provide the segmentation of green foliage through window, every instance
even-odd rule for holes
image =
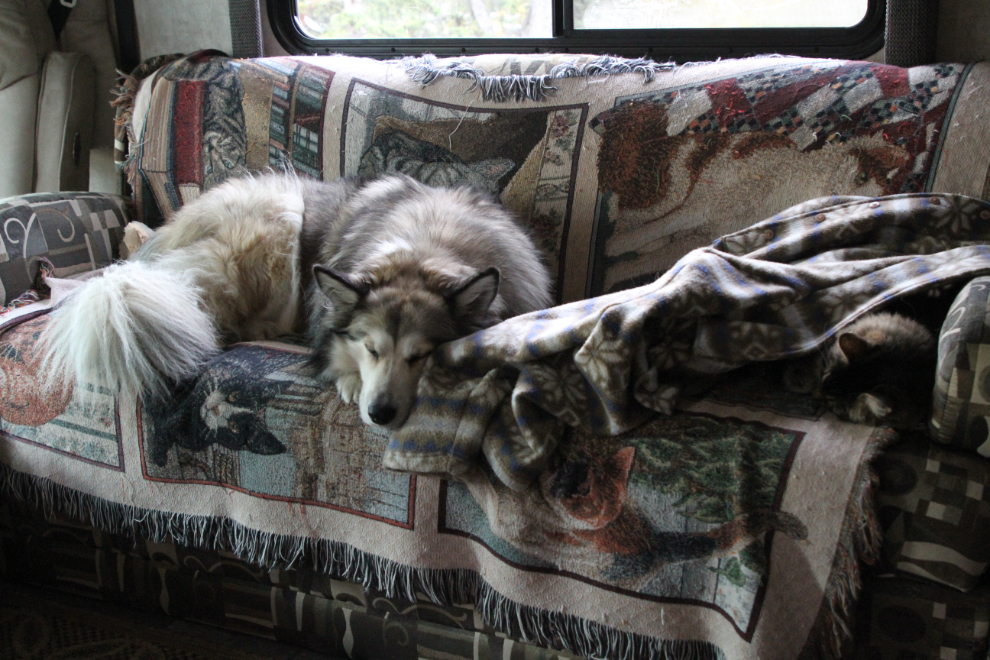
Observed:
[[[496,38],[551,37],[549,0],[415,0],[400,2],[392,0],[298,0],[298,11],[302,27],[313,37],[325,39],[440,38]]]

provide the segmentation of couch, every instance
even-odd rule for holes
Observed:
[[[989,397],[982,384],[990,229],[990,152],[985,122],[990,65],[950,63],[906,69],[865,62],[766,57],[679,66],[572,54],[379,61],[347,57],[230,59],[214,51],[157,60],[123,82],[118,100],[118,158],[133,194],[56,193],[3,199],[0,338],[0,547],[3,575],[265,636],[349,658],[718,657],[981,657],[986,654],[990,597],[984,578],[990,529]],[[127,221],[161,224],[188,200],[231,176],[272,168],[320,178],[402,171],[434,185],[471,184],[499,197],[529,229],[555,277],[558,307],[516,319],[437,350],[428,365],[410,421],[392,437],[362,424],[355,409],[308,375],[299,338],[233,345],[167,401],[141,401],[86,384],[88,405],[73,391],[55,394],[41,388],[36,343],[50,309],[78,277],[118,259]],[[840,421],[815,399],[785,391],[765,365],[817,349],[845,323],[890,300],[945,285],[956,298],[940,338],[940,360],[930,428],[898,432]]]

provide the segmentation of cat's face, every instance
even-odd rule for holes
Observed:
[[[935,368],[934,356],[925,351],[906,350],[901,346],[891,346],[884,343],[883,339],[871,341],[851,333],[844,333],[827,354],[822,375],[821,392],[829,408],[839,417],[857,423],[905,428],[917,427],[924,424],[930,407]]]

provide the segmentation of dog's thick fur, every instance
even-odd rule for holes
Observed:
[[[519,314],[544,308],[550,304],[550,279],[532,243],[504,208],[470,188],[433,189],[404,176],[391,176],[365,184],[348,180],[325,183],[286,174],[231,179],[185,206],[126,262],[109,267],[104,274],[72,292],[55,310],[41,340],[50,379],[102,384],[111,390],[162,396],[172,383],[195,376],[224,343],[265,339],[285,334],[308,332],[314,350],[311,364],[320,377],[335,381],[344,400],[358,402],[365,423],[397,427],[407,418],[424,362],[435,346]]]

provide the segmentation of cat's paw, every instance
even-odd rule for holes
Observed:
[[[341,398],[345,403],[349,404],[358,402],[362,386],[362,380],[359,372],[356,372],[343,375],[337,378],[336,385]]]
[[[893,409],[891,404],[882,397],[869,393],[860,393],[852,402],[838,410],[834,410],[839,417],[855,423],[870,425],[876,425],[883,424],[893,419]]]

